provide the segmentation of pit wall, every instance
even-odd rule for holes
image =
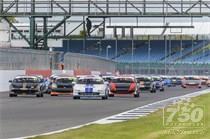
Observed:
[[[18,75],[23,75],[25,74],[25,70],[0,70],[0,91],[8,91],[9,89],[9,80],[11,80]]]

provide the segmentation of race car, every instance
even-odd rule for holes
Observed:
[[[207,85],[208,77],[206,76],[202,76],[200,77],[201,81],[202,86],[203,85]]]
[[[151,77],[145,77],[141,76],[139,77],[137,76],[136,78],[138,85],[139,83],[138,88],[139,86],[138,90],[141,91],[150,91],[151,93],[155,93],[156,92],[156,88],[155,84],[152,79]]]
[[[197,88],[201,88],[202,87],[202,83],[201,79],[200,79],[196,77],[191,76],[189,77],[184,77],[184,79],[182,81],[182,85],[180,85],[184,88],[193,87]]]
[[[108,99],[108,87],[106,83],[104,82],[103,78],[102,78],[98,76],[94,76],[89,75],[85,76],[79,77],[78,78],[74,86],[73,91],[73,99],[80,99],[82,97],[101,97],[103,99]]]
[[[206,83],[207,87],[210,87],[210,79],[208,79]]]
[[[161,78],[164,86],[172,87],[170,86],[172,86],[170,77],[162,76]]]
[[[8,81],[11,83],[9,87],[10,88],[10,92],[9,96],[12,97],[17,97],[17,96],[22,94],[27,95],[36,95],[36,97],[43,97],[44,92],[46,91],[46,87],[44,83],[41,81],[39,77],[35,76],[28,76],[22,75],[24,76],[18,76],[14,78],[15,79]]]
[[[176,85],[181,85],[182,83],[182,81],[183,77],[179,76],[177,77],[176,78]]]
[[[164,91],[165,90],[164,87],[163,82],[161,78],[157,76],[153,76],[152,78],[155,84],[156,89],[160,91]]]
[[[48,94],[49,91],[50,81],[49,79],[45,78],[41,75],[33,75],[36,76],[38,78],[39,78],[41,84],[42,82],[44,89],[43,87],[43,92],[47,94]]]
[[[130,94],[134,96],[135,97],[139,97],[139,93],[138,86],[136,79],[134,77],[126,76],[124,77],[115,77],[115,78],[111,80],[109,87],[109,95],[110,97],[114,97],[116,95],[121,95]]]
[[[102,76],[103,80],[106,82],[110,83],[111,81],[114,77],[115,76],[109,75],[104,75],[106,76]]]
[[[74,83],[76,80],[76,78],[74,77],[67,76],[65,77],[56,77],[56,79],[54,79],[54,81],[51,86],[51,90],[50,95],[53,96],[64,95],[68,94],[72,94],[73,90]]]
[[[175,87],[177,84],[177,79],[178,81],[177,77],[173,77],[169,78],[171,79],[171,86]]]
[[[52,90],[52,85],[55,81],[57,77],[60,77],[58,75],[54,75],[54,74],[50,76],[49,81],[48,89],[47,93],[50,94]]]

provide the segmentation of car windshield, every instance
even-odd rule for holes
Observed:
[[[116,78],[118,79],[113,79],[112,82],[115,83],[134,83],[134,80],[130,78]]]
[[[200,80],[198,78],[192,77],[186,77],[185,80]]]
[[[34,78],[17,78],[12,81],[15,83],[37,83],[40,81],[38,79]]]
[[[161,79],[159,78],[153,78],[154,81],[161,81]]]
[[[109,82],[113,79],[110,77],[104,77],[104,79],[103,77],[104,81],[107,81]]]
[[[78,79],[77,84],[103,84],[104,83],[103,80],[99,79],[92,79],[89,78],[85,79]]]
[[[56,82],[61,83],[71,83],[75,80],[71,78],[59,78],[61,79],[57,79]]]
[[[136,78],[137,82],[144,81],[145,82],[149,82],[151,80],[148,78]]]
[[[183,80],[180,78],[175,79],[178,81],[179,81]]]

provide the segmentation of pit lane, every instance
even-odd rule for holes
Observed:
[[[34,96],[20,96],[16,98],[8,98],[8,92],[0,92],[0,126],[1,131],[0,137],[1,139],[10,138],[14,138],[24,136],[28,136],[52,131],[84,124],[90,122],[109,116],[138,107],[157,101],[194,92],[199,90],[206,89],[206,87],[199,89],[190,88],[184,89],[180,87],[169,87],[171,88],[166,88],[164,92],[157,91],[157,93],[141,93],[140,98],[126,97],[114,97],[107,100],[96,100],[98,99],[90,100],[73,100],[72,97],[66,96],[62,96],[54,97],[47,95],[44,96],[44,98],[37,98]]]

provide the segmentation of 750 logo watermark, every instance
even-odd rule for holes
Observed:
[[[186,99],[175,103],[175,105],[168,107],[163,109],[163,123],[164,127],[166,127],[171,130],[171,129],[175,129],[179,128],[184,129],[182,128],[189,129],[203,129],[205,126],[205,107],[200,105],[196,105],[195,103],[190,102],[190,99]]]

